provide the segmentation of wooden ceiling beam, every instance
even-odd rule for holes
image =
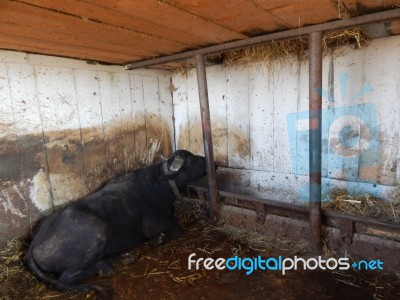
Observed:
[[[135,55],[151,57],[167,53],[173,53],[180,51],[188,47],[183,45],[163,39],[149,36],[128,30],[122,30],[100,23],[91,21],[84,18],[80,18],[47,10],[30,5],[22,3],[4,0],[4,5],[0,11],[0,32],[12,34],[19,36],[33,37],[37,39],[62,42],[66,44],[77,45],[84,45],[98,49],[113,51]]]
[[[34,38],[24,37],[0,33],[0,48],[10,50],[14,50],[25,51],[30,53],[59,56],[99,62],[118,64],[123,64],[129,61],[133,58],[135,59],[139,59],[142,57],[136,56],[136,57],[129,54],[117,53],[113,51],[107,51],[79,46],[66,45],[61,43],[39,40]]]
[[[46,9],[72,15],[107,24],[114,27],[122,29],[130,30],[157,38],[161,38],[187,46],[185,47],[203,46],[218,43],[224,37],[228,40],[244,38],[244,36],[233,31],[222,27],[209,21],[196,18],[191,14],[157,1],[137,1],[133,0],[129,1],[104,1],[100,0],[96,1],[74,0],[65,1],[41,0],[20,0],[18,1]]]

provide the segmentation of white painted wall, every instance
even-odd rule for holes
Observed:
[[[38,216],[92,191],[109,178],[126,171],[158,160],[160,155],[168,156],[174,147],[204,154],[196,77],[195,70],[190,70],[187,75],[156,70],[125,71],[122,67],[91,65],[83,61],[5,51],[0,52],[0,243],[24,232],[34,223]],[[215,157],[223,166],[218,172],[220,188],[287,202],[301,202],[307,200],[308,176],[308,59],[293,57],[270,64],[255,62],[245,65],[207,67]],[[400,133],[400,36],[371,41],[369,46],[360,50],[344,47],[335,50],[324,58],[323,90],[323,182],[325,191],[335,186],[346,187],[351,191],[367,192],[384,198],[400,178],[399,157]]]
[[[53,57],[26,54],[9,51],[0,51],[0,244],[9,237],[19,234],[34,223],[38,215],[49,212],[55,207],[88,194],[109,178],[137,167],[158,161],[161,155],[167,156],[171,154],[174,145],[173,140],[174,135],[172,97],[170,90],[170,73],[157,70],[147,70],[125,71],[123,67],[117,66],[90,65],[83,61]]]
[[[230,66],[213,66],[207,68],[208,84],[215,157],[225,166],[218,172],[221,179],[220,188],[242,192],[266,198],[289,202],[302,202],[308,198],[308,59],[294,56],[272,63],[254,62],[250,64]],[[400,178],[399,158],[400,106],[400,36],[371,41],[369,46],[362,49],[355,49],[351,46],[338,48],[323,58],[323,86],[321,92],[323,96],[323,185],[327,198],[332,187],[345,187],[352,193],[368,193],[385,198]],[[196,153],[203,154],[196,76],[195,71],[191,70],[186,74],[177,73],[172,77],[176,90],[173,94],[177,148],[187,148]]]

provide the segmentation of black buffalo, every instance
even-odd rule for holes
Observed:
[[[180,193],[190,182],[200,179],[206,175],[206,163],[204,157],[195,155],[185,150],[177,150],[172,157],[162,163],[139,169],[116,178],[110,181],[98,191],[70,204],[62,209],[46,217],[40,226],[31,243],[26,256],[27,263],[32,272],[41,280],[63,290],[75,291],[99,288],[94,285],[80,285],[83,280],[99,273],[111,270],[111,266],[108,260],[117,254],[126,252],[145,241],[152,240],[156,244],[160,244],[181,234],[181,228],[174,215],[174,208],[173,203]]]

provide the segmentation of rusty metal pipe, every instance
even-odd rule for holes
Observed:
[[[283,31],[251,38],[221,44],[176,54],[136,62],[125,65],[125,69],[133,69],[177,61],[191,58],[197,55],[204,55],[214,53],[229,51],[279,40],[300,38],[314,32],[320,31],[325,32],[349,28],[365,24],[383,22],[396,19],[400,19],[400,9],[394,9],[392,10],[354,17],[355,18],[334,21]]]
[[[309,34],[309,160],[310,174],[309,178],[310,192],[310,242],[312,247],[312,251],[316,254],[321,254],[322,250],[321,231],[321,156],[322,142],[321,125],[322,117],[321,113],[322,107],[322,97],[321,93],[322,81],[322,44],[323,32],[314,32]]]
[[[400,224],[388,222],[361,216],[344,214],[336,212],[323,210],[322,213],[322,224],[334,228],[339,228],[343,221],[350,221],[354,223],[353,229],[353,233],[362,234],[399,241],[400,241]],[[219,196],[224,197],[224,205],[230,205],[247,209],[254,209],[255,205],[263,204],[266,208],[267,213],[273,215],[295,219],[305,221],[309,220],[309,216],[310,212],[309,208],[299,205],[277,201],[255,197],[255,196],[246,195],[220,190],[218,192]],[[208,191],[207,187],[198,182],[194,185],[189,185],[189,190],[193,190],[202,195]],[[199,197],[200,201],[206,201],[205,197]],[[234,200],[227,200],[229,199],[236,199]]]
[[[212,222],[216,222],[218,217],[217,216],[217,191],[216,176],[213,149],[212,137],[211,124],[208,95],[206,72],[205,59],[204,55],[196,55],[196,67],[198,86],[199,96],[201,115],[204,149],[206,160],[207,166],[208,184],[210,207],[210,212],[209,214]]]

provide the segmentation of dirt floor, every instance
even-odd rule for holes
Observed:
[[[304,247],[295,243],[287,244],[283,247],[280,241],[248,244],[243,236],[229,236],[219,227],[209,226],[205,221],[193,219],[187,222],[183,236],[153,249],[147,243],[114,260],[115,273],[92,279],[89,283],[98,283],[111,287],[115,291],[112,296],[90,292],[71,294],[56,291],[37,281],[24,267],[23,260],[26,244],[14,240],[14,250],[4,250],[1,259],[0,300],[29,299],[99,299],[103,298],[112,299],[268,299],[400,299],[400,275],[379,271],[357,271],[353,269],[344,271],[290,270],[284,275],[279,271],[267,271],[257,270],[247,276],[244,269],[240,271],[218,270],[188,270],[188,258],[191,253],[196,253],[196,257],[227,258],[234,256],[245,257],[268,257],[304,255]]]

